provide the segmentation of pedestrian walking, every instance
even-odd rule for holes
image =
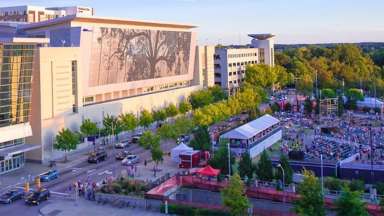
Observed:
[[[147,160],[144,160],[144,165],[146,168],[147,164]]]

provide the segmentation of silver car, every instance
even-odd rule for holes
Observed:
[[[139,163],[140,159],[139,160],[139,156],[135,155],[129,155],[123,159],[121,163],[123,164],[121,165],[131,165]]]
[[[124,148],[128,146],[129,145],[128,141],[122,141],[124,142],[119,142],[115,144],[115,148]]]

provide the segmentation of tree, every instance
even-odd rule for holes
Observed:
[[[368,214],[365,207],[365,203],[361,200],[361,192],[357,191],[351,191],[348,187],[344,187],[339,198],[335,201],[337,215],[340,216],[350,215],[357,216],[368,216]]]
[[[150,126],[153,122],[154,121],[153,118],[152,113],[147,110],[146,111],[145,109],[141,111],[141,113],[139,121],[139,125],[144,127],[146,128]]]
[[[273,177],[273,168],[272,163],[266,150],[264,150],[261,155],[259,160],[257,164],[256,171],[257,176],[259,180],[266,181],[272,181]]]
[[[158,127],[157,132],[162,139],[177,139],[178,135],[178,134],[173,124],[163,124],[159,129]]]
[[[178,110],[176,106],[172,103],[170,105],[165,108],[165,112],[168,118],[169,117],[173,117],[177,115],[178,114]]]
[[[174,125],[174,129],[177,135],[179,136],[185,134],[187,134],[191,133],[195,126],[192,119],[182,116],[175,119]]]
[[[301,216],[325,216],[324,200],[322,195],[321,186],[318,180],[312,172],[305,170],[303,174],[304,174],[304,178],[303,182],[299,185],[298,190],[300,197],[294,204],[294,208],[296,213]]]
[[[348,99],[347,103],[347,107],[350,109],[356,109],[356,105],[357,101],[365,99],[364,98],[364,96],[361,90],[360,89],[352,88],[346,92],[346,95]]]
[[[325,187],[329,189],[331,192],[340,191],[342,188],[342,183],[340,179],[333,177],[326,177],[324,181],[324,183]]]
[[[329,88],[325,88],[321,90],[321,94],[322,98],[336,98],[336,94],[334,90]]]
[[[193,134],[193,139],[190,143],[191,147],[198,150],[210,150],[211,148],[211,140],[208,131],[208,127],[204,126],[201,126],[197,128],[197,129]]]
[[[139,139],[139,145],[146,149],[151,149],[152,147],[160,144],[160,137],[158,135],[154,134],[150,131],[145,131]]]
[[[208,90],[213,97],[213,102],[217,102],[223,100],[227,98],[227,96],[224,90],[219,86],[215,85],[216,86],[210,87],[209,86]]]
[[[87,137],[96,135],[98,131],[97,125],[89,119],[85,119],[80,127],[80,131],[82,134],[82,135]]]
[[[103,122],[104,128],[107,134],[110,135],[115,135],[119,134],[122,130],[122,124],[117,117],[110,115],[108,115],[104,117]]]
[[[132,131],[137,127],[138,123],[137,119],[134,114],[130,113],[125,113],[127,114],[123,114],[120,116],[120,120],[122,125],[122,129],[125,131]]]
[[[281,154],[280,159],[280,164],[284,171],[284,178],[285,184],[289,184],[292,183],[293,171],[289,163],[289,161],[286,155],[285,154]],[[278,168],[277,170],[276,177],[277,179],[282,180],[283,176],[282,177],[282,172],[281,168]]]
[[[219,145],[220,145],[218,150],[215,152],[214,156],[210,159],[209,164],[213,167],[217,169],[220,169],[222,174],[227,175],[228,175],[228,150],[227,145],[228,141],[226,140],[221,140]],[[232,170],[232,165],[234,164],[235,160],[235,159],[232,154],[230,159],[231,165],[231,173],[233,173]]]
[[[252,161],[248,152],[244,152],[246,153],[243,153],[241,159],[239,163],[239,172],[240,176],[244,179],[246,176],[248,179],[252,179],[253,177],[253,166]]]
[[[152,114],[153,116],[153,120],[157,122],[161,122],[165,120],[167,118],[167,114],[165,110],[164,109],[160,109],[156,111],[151,112],[154,114]]]
[[[56,139],[53,147],[58,150],[66,152],[65,153],[65,163],[67,160],[67,152],[71,151],[76,149],[78,144],[79,144],[79,138],[77,134],[75,133],[74,133],[68,129],[63,129],[56,135]]]
[[[245,194],[245,190],[244,185],[238,174],[236,174],[232,176],[231,175],[228,186],[221,191],[221,195],[223,202],[224,206],[228,207],[229,209],[230,215],[235,216],[242,216],[247,214],[247,211],[250,206],[249,200]]]
[[[352,191],[357,191],[364,192],[365,188],[365,186],[364,181],[355,179],[353,180],[349,183],[349,189]]]
[[[188,102],[190,101],[183,100],[185,101],[180,102],[179,107],[179,112],[183,114],[185,114],[186,113],[192,109],[192,105]]]
[[[151,155],[152,159],[155,163],[155,165],[153,169],[154,173],[154,177],[156,177],[156,173],[158,169],[158,165],[163,159],[163,152],[161,148],[159,143],[157,144],[153,144],[151,148]]]
[[[207,105],[213,103],[214,99],[213,95],[207,90],[201,90],[192,93],[189,98],[189,101],[192,106],[193,109],[196,109]]]

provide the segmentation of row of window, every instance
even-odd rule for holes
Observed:
[[[243,80],[245,79],[237,79],[239,80],[229,81],[229,84],[240,84],[245,81]]]
[[[245,66],[249,64],[256,64],[259,62],[255,61],[247,61],[243,62],[231,63],[228,64],[229,67],[241,66]]]
[[[248,57],[257,56],[257,53],[242,53],[240,54],[228,54],[228,58],[241,58]]]
[[[239,71],[235,72],[237,71],[231,72],[230,71],[228,75],[230,76],[234,75],[238,75],[245,74],[245,70],[240,70],[242,71]]]
[[[23,144],[24,142],[24,138],[20,138],[22,139],[17,139],[5,142],[1,142],[0,145],[0,149],[3,148],[16,145]]]

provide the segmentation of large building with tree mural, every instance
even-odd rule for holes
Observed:
[[[46,162],[63,156],[61,152],[54,150],[53,145],[56,133],[63,128],[68,128],[74,131],[78,131],[83,119],[90,119],[95,122],[101,127],[104,116],[109,115],[117,116],[123,113],[131,112],[137,115],[144,109],[155,110],[171,103],[176,104],[185,99],[193,92],[207,86],[207,70],[200,68],[202,57],[195,55],[206,55],[206,52],[197,52],[195,26],[183,24],[167,23],[86,16],[75,14],[35,23],[3,23],[0,27],[0,35],[11,32],[16,35],[21,34],[33,37],[49,39],[49,46],[41,47],[36,51],[35,63],[36,67],[33,71],[31,123],[33,135],[26,140],[30,143],[41,144],[41,148],[28,154],[28,159]],[[213,48],[211,54],[213,59]]]

